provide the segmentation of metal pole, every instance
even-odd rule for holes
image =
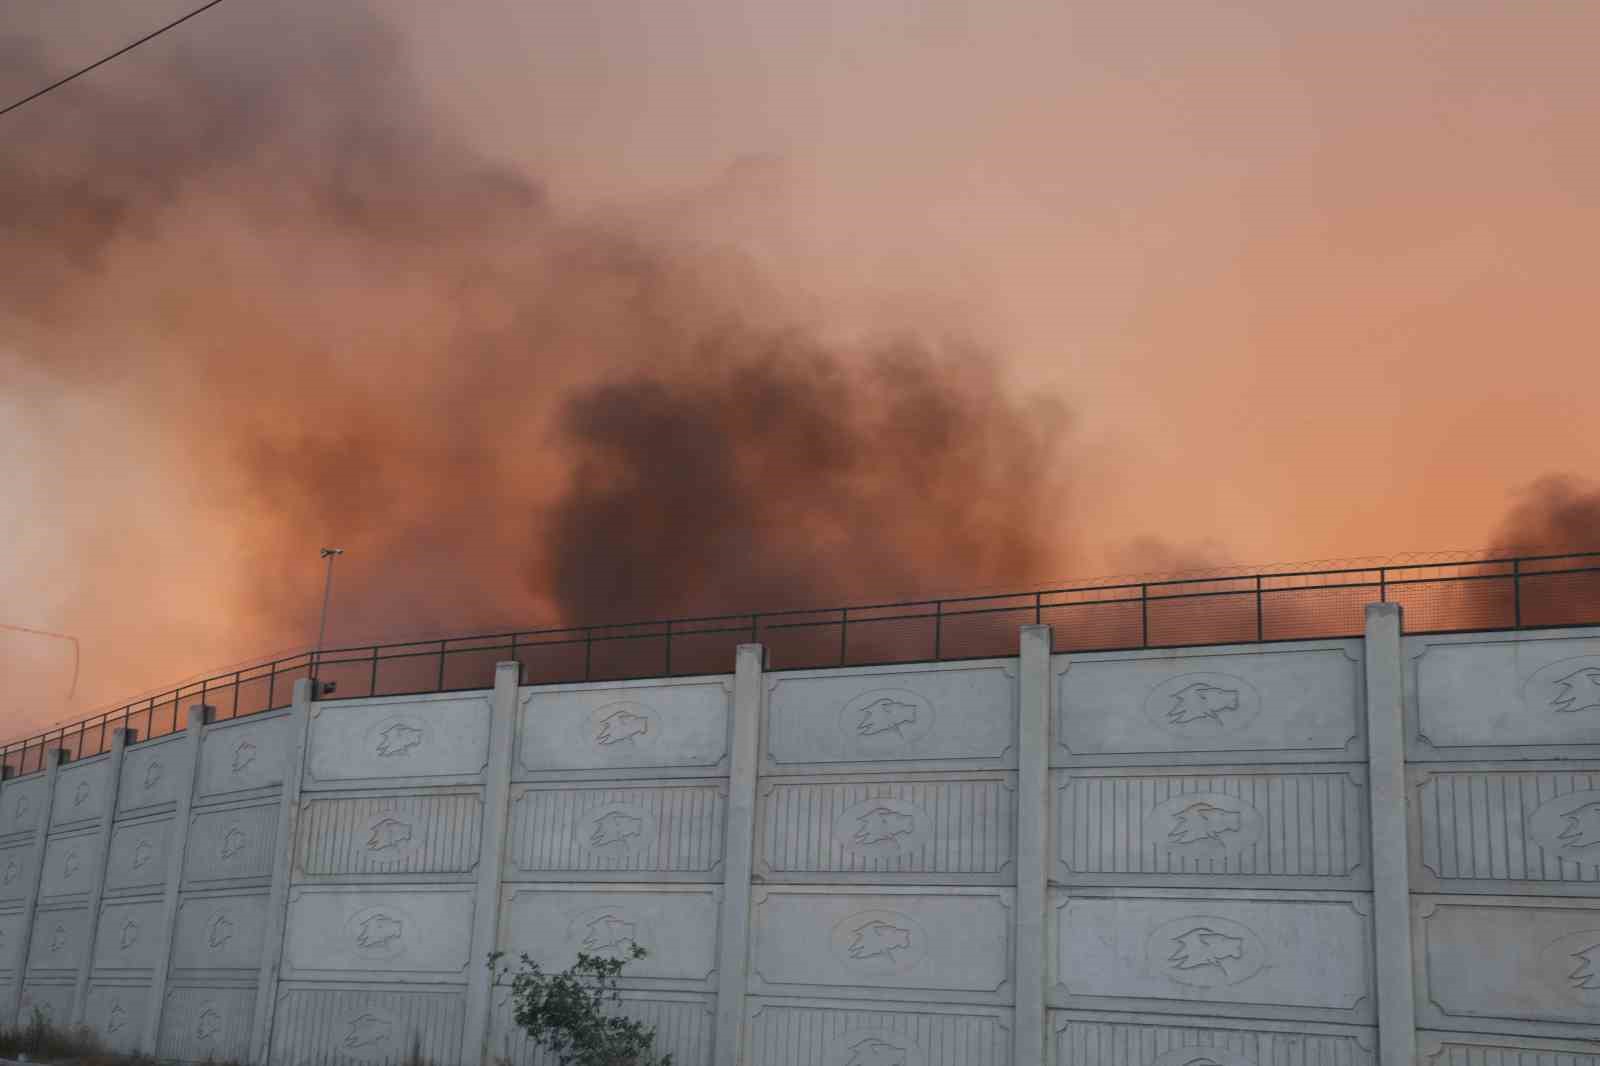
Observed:
[[[338,556],[344,553],[344,549],[324,547],[320,552],[321,557],[327,560],[324,595],[317,642],[315,646],[311,671],[314,678],[320,663],[320,653],[324,644],[328,611],[331,598],[331,584],[334,560]]]

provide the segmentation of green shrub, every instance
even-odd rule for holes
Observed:
[[[517,968],[497,968],[500,952],[488,959],[498,985],[509,984],[514,1023],[527,1032],[537,1046],[553,1053],[559,1066],[671,1066],[671,1055],[658,1055],[654,1049],[655,1029],[618,1013],[617,977],[628,961],[647,957],[643,949],[633,944],[629,959],[615,959],[579,953],[575,965],[560,973],[548,974],[524,953]]]

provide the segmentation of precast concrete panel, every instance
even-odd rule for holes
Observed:
[[[659,1054],[671,1054],[673,1066],[711,1066],[715,1017],[715,997],[700,994],[624,991],[616,1002],[609,1001],[601,1008],[607,1016],[624,1016],[654,1028],[653,1049]],[[537,1047],[527,1032],[515,1025],[509,997],[503,995],[496,1001],[488,1050],[493,1060],[515,1066],[558,1066],[558,1059],[550,1051]]]
[[[1052,1005],[1065,1008],[1189,1013],[1369,1024],[1374,1016],[1370,898],[1357,894],[1136,889],[1076,889],[1054,892]]]
[[[74,980],[83,959],[88,939],[88,912],[86,907],[41,907],[36,912],[30,941],[28,967],[30,981],[35,977]]]
[[[1424,892],[1525,893],[1579,896],[1600,896],[1600,763],[1524,763],[1507,766],[1464,766],[1448,764],[1409,771],[1414,843],[1412,852],[1414,884]]]
[[[453,790],[421,793],[386,792],[347,796],[320,794],[303,801],[298,822],[295,874],[300,878],[368,876],[415,881],[467,879],[477,867],[484,802],[478,791]]]
[[[1426,1066],[1600,1066],[1600,1047],[1591,1042],[1562,1041],[1491,1036],[1480,1034],[1455,1034],[1419,1032],[1419,1062]]]
[[[307,769],[302,788],[307,791],[381,782],[415,787],[480,782],[488,757],[490,702],[488,693],[467,693],[317,703],[312,705]]]
[[[767,712],[761,772],[768,775],[924,770],[1016,769],[1017,669],[1014,659],[970,663],[801,671],[767,675]]]
[[[1256,768],[1205,771],[1112,769],[1053,771],[1055,851],[1052,879],[1064,884],[1213,884],[1229,887],[1314,888],[1364,888],[1371,883],[1365,772],[1353,766]]]
[[[75,991],[72,983],[60,983],[52,981],[35,980],[30,978],[24,985],[20,1000],[19,1021],[25,1024],[32,1020],[36,1011],[48,1024],[67,1025],[70,1019]]]
[[[48,786],[45,772],[41,771],[32,775],[5,781],[3,789],[0,793],[0,840],[24,834],[32,834],[39,824],[40,813],[45,809],[46,790]]]
[[[0,906],[21,904],[31,893],[33,885],[32,868],[35,847],[31,841],[0,847]]]
[[[207,726],[201,736],[199,773],[196,785],[196,799],[201,800],[264,794],[281,786],[288,757],[290,723],[284,711],[225,721]]]
[[[94,942],[93,972],[98,977],[127,977],[135,975],[147,980],[161,953],[161,938],[164,934],[161,924],[163,905],[158,898],[135,901],[108,901],[101,908],[98,930]]]
[[[101,818],[110,799],[109,755],[100,755],[83,761],[64,766],[57,774],[51,818],[51,832],[95,823]]]
[[[1140,1020],[1119,1013],[1051,1011],[1053,1066],[1376,1066],[1374,1030],[1350,1027],[1296,1024],[1258,1020],[1231,1024],[1208,1018],[1163,1018]]]
[[[1411,637],[1405,641],[1409,677],[1406,688],[1408,757],[1414,760],[1448,760],[1600,758],[1600,629],[1465,636]]]
[[[114,983],[97,980],[90,984],[84,1011],[84,1024],[92,1029],[109,1050],[123,1052],[135,1051],[140,1040],[142,1023],[148,1012],[150,990],[148,984]]]
[[[242,805],[217,806],[199,810],[192,815],[185,858],[183,883],[186,888],[207,888],[266,883],[272,878],[279,810],[276,803],[253,803]]]
[[[1594,900],[1496,897],[1423,896],[1413,899],[1415,968],[1419,1021],[1428,1028],[1528,1034],[1600,1040],[1600,903]]]
[[[759,785],[755,874],[764,881],[1003,884],[1014,880],[1016,774],[1011,772],[827,776],[765,778]]]
[[[502,901],[501,948],[512,960],[525,953],[547,970],[563,970],[575,963],[578,952],[628,960],[635,945],[647,952],[646,958],[629,962],[620,979],[624,987],[659,990],[708,990],[715,986],[718,913],[722,895],[720,886],[683,884],[630,885],[607,883],[594,885],[532,884],[504,888]]]
[[[274,1066],[396,1066],[411,1060],[447,1064],[459,1061],[465,1005],[463,993],[457,989],[408,989],[347,985],[294,985],[286,987],[278,996],[269,1063]]]
[[[877,1002],[869,1008],[838,1000],[753,998],[749,1003],[745,1062],[762,1066],[1009,1066],[1012,1062],[1012,1013],[1009,1009],[977,1006],[941,1006],[912,1002]]]
[[[251,1023],[255,994],[254,987],[173,987],[167,995],[158,1038],[157,1054],[160,1058],[194,1062],[217,1061],[243,1061],[248,1055]]]
[[[732,678],[718,676],[685,680],[555,686],[521,690],[518,758],[512,772],[516,780],[544,779],[559,774],[563,779],[710,776],[727,774]]]
[[[171,964],[173,971],[189,981],[203,975],[213,979],[234,980],[254,977],[259,967],[265,934],[267,893],[260,891],[185,893],[178,906]]]
[[[190,787],[190,777],[184,750],[184,736],[181,732],[172,736],[131,746],[126,750],[119,785],[117,808],[118,817],[147,812],[176,804],[180,790]]]
[[[95,869],[101,835],[98,829],[85,829],[58,836],[52,835],[47,839],[39,888],[40,900],[87,899]]]
[[[1056,687],[1056,729],[1053,765],[1187,765],[1364,760],[1365,756],[1361,644],[1358,640],[1198,650],[1057,655],[1053,659]]]
[[[28,919],[26,914],[20,911],[0,912],[0,975],[10,976],[22,961],[19,957],[23,931]]]
[[[361,887],[297,886],[290,890],[282,969],[285,979],[336,979],[352,975],[385,976],[392,980],[424,980],[438,983],[465,981],[467,966],[486,964],[470,958],[473,894],[469,888],[413,886],[403,890],[380,890]]]
[[[754,890],[749,991],[757,995],[837,995],[852,999],[918,998],[933,1001],[1006,1003],[1010,994],[1013,889],[884,887],[873,890],[784,884]]]
[[[159,891],[165,882],[170,848],[172,844],[173,815],[167,814],[119,823],[114,826],[107,855],[104,887],[107,895],[141,892]]]
[[[565,785],[520,785],[513,788],[505,876],[506,880],[596,879],[661,880],[715,880],[720,879],[728,788],[726,781],[685,781],[569,784]]]

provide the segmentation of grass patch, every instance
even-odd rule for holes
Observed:
[[[27,1023],[0,1027],[0,1058],[77,1066],[157,1066],[158,1060],[151,1054],[121,1052],[107,1048],[94,1032],[86,1026],[69,1027],[52,1024],[40,1010],[35,1009]],[[243,1066],[237,1061],[208,1059],[205,1066]]]

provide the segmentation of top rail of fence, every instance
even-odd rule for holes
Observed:
[[[108,751],[111,731],[127,727],[141,741],[179,732],[188,706],[202,704],[213,721],[288,707],[295,681],[314,678],[321,698],[360,698],[482,689],[491,686],[496,662],[519,661],[524,684],[550,684],[727,673],[739,642],[765,643],[769,668],[779,670],[1001,657],[1014,654],[1017,625],[1049,623],[1056,651],[1109,651],[1360,636],[1366,603],[1381,601],[1403,604],[1407,633],[1465,632],[1600,624],[1600,552],[1346,566],[1214,576],[1119,580],[1031,591],[802,610],[783,610],[594,625],[549,627],[472,636],[334,648],[294,654],[193,681],[0,747],[0,763],[8,776],[38,770],[48,749],[64,749],[72,759]]]

